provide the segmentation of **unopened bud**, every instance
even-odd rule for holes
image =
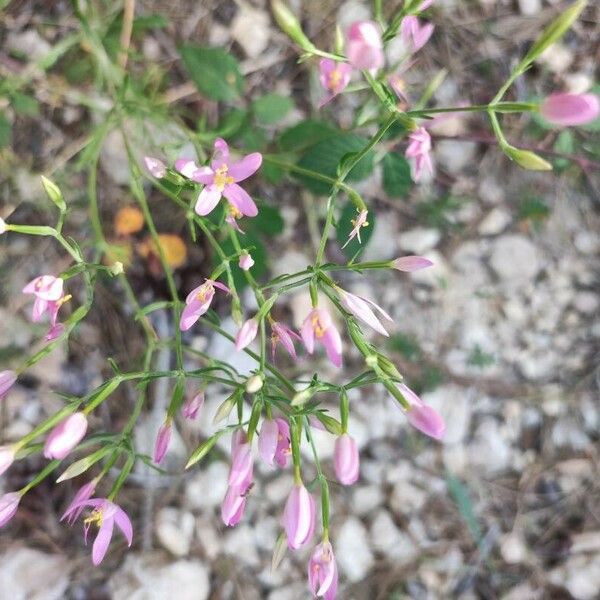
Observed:
[[[504,150],[508,157],[515,161],[520,166],[526,170],[545,171],[552,170],[552,165],[533,152],[526,150],[522,150],[508,145]]]
[[[264,379],[262,375],[258,374],[252,376],[247,380],[246,385],[246,392],[253,394],[257,392],[262,388],[264,383]]]
[[[310,52],[316,48],[305,35],[298,20],[285,3],[280,0],[271,0],[271,6],[274,17],[282,31],[286,34],[303,49]]]
[[[110,267],[110,271],[114,277],[115,276],[122,274],[124,271],[124,267],[122,262],[118,261],[117,261]]]

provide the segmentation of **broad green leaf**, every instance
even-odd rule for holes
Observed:
[[[342,133],[319,142],[308,148],[301,158],[298,164],[302,168],[322,174],[334,179],[337,177],[338,166],[347,154],[361,151],[369,141],[352,133]],[[373,170],[373,152],[370,151],[358,162],[346,178],[351,181],[359,181],[369,176]],[[327,183],[306,175],[294,175],[311,191],[316,194],[327,195],[331,189],[331,184]]]
[[[237,99],[244,90],[244,81],[239,69],[238,61],[230,54],[219,48],[202,47],[193,45],[185,45],[180,48],[180,54],[184,65],[191,78],[202,94],[208,98],[215,100],[228,101]]]
[[[267,124],[277,123],[295,106],[291,98],[276,94],[269,94],[256,99],[252,103],[252,109],[256,118],[260,123]]]
[[[336,131],[332,126],[324,122],[315,120],[306,120],[284,131],[279,138],[278,143],[279,148],[283,151],[288,151],[299,152],[323,140],[335,135]]]
[[[412,182],[410,166],[404,156],[396,152],[391,152],[384,157],[383,164],[383,185],[384,189],[389,196],[395,198],[401,198],[406,196],[412,186]]]
[[[29,95],[17,92],[11,96],[11,104],[16,113],[28,116],[37,116],[39,113],[39,105],[36,99]]]
[[[337,240],[340,247],[345,245],[354,226],[351,222],[359,216],[357,210],[353,203],[347,202],[343,208],[337,224]],[[361,228],[360,234],[362,242],[361,244],[356,237],[346,245],[343,251],[348,258],[351,258],[362,253],[369,242],[372,235],[375,222],[375,218],[373,213],[369,211],[368,218],[368,225]]]

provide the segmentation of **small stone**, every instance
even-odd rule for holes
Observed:
[[[339,529],[335,546],[336,555],[338,566],[344,577],[351,582],[357,582],[365,578],[374,564],[374,558],[369,546],[367,531],[361,521],[354,517],[349,517]]]
[[[437,245],[442,235],[438,229],[417,227],[400,234],[398,237],[399,246],[402,250],[418,254],[422,254],[427,251],[432,249]]]
[[[186,556],[189,552],[194,529],[195,521],[191,513],[179,511],[175,508],[167,507],[160,510],[157,516],[156,530],[156,534],[162,546],[175,556],[180,557]]]
[[[471,464],[477,466],[485,473],[489,475],[493,475],[506,469],[511,464],[511,451],[510,446],[504,438],[495,420],[491,418],[486,418],[477,429],[473,443],[469,446],[470,460]]]
[[[477,146],[477,142],[467,141],[442,140],[435,143],[435,155],[441,165],[449,172],[453,174],[457,174],[464,170],[469,165],[474,165]]]
[[[180,600],[208,600],[210,593],[209,571],[205,565],[199,561],[181,560],[165,565],[157,564],[155,557],[140,557],[134,554],[129,554],[122,568],[110,579],[109,586],[112,600],[130,600],[134,599],[153,600],[163,600],[167,598],[176,598]]]
[[[600,241],[597,234],[595,234],[590,231],[583,230],[578,232],[577,232],[574,238],[574,244],[578,251],[589,256],[596,253],[600,250]]]
[[[500,549],[502,557],[507,564],[518,564],[524,562],[527,556],[527,549],[521,536],[513,532],[504,535],[500,543]]]
[[[581,555],[577,555],[569,559],[565,566],[566,574],[564,585],[570,594],[577,600],[596,600],[600,591],[600,554],[591,559]]]
[[[434,390],[423,395],[422,400],[440,413],[444,419],[446,426],[446,431],[442,442],[447,445],[457,444],[465,440],[470,428],[471,414],[472,409],[471,404],[472,392],[461,387],[451,384],[438,387]]]
[[[379,486],[371,485],[358,487],[353,488],[352,499],[352,506],[354,513],[360,516],[366,515],[381,505],[384,499],[382,490]]]
[[[188,506],[193,509],[203,510],[212,509],[219,506],[224,497],[226,492],[229,467],[223,461],[216,461],[211,463],[205,468],[197,472],[185,485],[185,498]]]
[[[242,47],[247,56],[251,58],[256,58],[265,51],[269,44],[270,30],[270,19],[266,12],[254,8],[249,5],[244,3],[239,5],[238,11],[231,25],[231,35]]]
[[[373,548],[378,552],[383,554],[395,564],[400,565],[411,562],[418,555],[418,551],[410,537],[399,530],[392,519],[391,515],[383,509],[372,522],[370,530],[370,534]]]
[[[525,282],[534,280],[542,267],[538,249],[530,240],[523,236],[515,234],[510,234],[500,237],[494,241],[490,263],[493,270],[504,282],[517,286]]]
[[[248,565],[253,567],[257,567],[262,563],[258,553],[256,546],[253,529],[249,525],[243,524],[239,524],[234,528],[230,529],[227,533],[223,541],[223,549],[227,554]]]
[[[575,308],[580,312],[587,315],[593,315],[598,312],[600,305],[600,300],[594,292],[584,291],[577,294],[574,299]]]
[[[69,573],[70,569],[66,557],[48,554],[40,551],[24,547],[13,547],[0,557],[0,571],[1,575],[0,596],[3,600],[60,600],[65,597],[69,582]]]
[[[497,235],[506,229],[512,220],[510,213],[501,207],[494,207],[481,222],[478,228],[479,234],[487,236]]]
[[[522,15],[531,16],[535,15],[541,11],[542,7],[541,0],[518,0],[519,9]]]

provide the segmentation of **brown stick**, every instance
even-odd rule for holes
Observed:
[[[120,48],[118,60],[118,63],[121,68],[125,69],[127,64],[129,47],[130,46],[133,23],[135,8],[135,0],[124,0],[124,8],[122,28],[120,38]]]

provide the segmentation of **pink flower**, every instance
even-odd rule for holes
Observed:
[[[348,239],[342,248],[344,248],[349,244],[352,239],[357,238],[359,243],[363,243],[362,242],[360,235],[361,228],[369,226],[367,219],[368,211],[366,210],[361,210],[358,215],[357,219],[352,219],[351,221],[353,228],[350,233]]]
[[[228,483],[230,487],[242,488],[245,492],[251,485],[253,478],[253,459],[252,450],[250,445],[247,441],[236,444],[233,450],[232,462],[229,474]]]
[[[298,549],[310,540],[314,532],[315,522],[315,502],[313,497],[302,483],[299,483],[294,485],[285,505],[283,517],[283,524],[286,534],[289,548],[294,549]]]
[[[56,339],[62,335],[65,329],[64,324],[60,323],[56,323],[58,324],[51,325],[45,337],[45,341],[52,341]]]
[[[41,317],[50,307],[50,303],[58,301],[62,297],[63,291],[63,280],[50,275],[42,275],[29,282],[23,289],[23,293],[35,295],[35,299],[32,314],[32,321],[37,322]]]
[[[107,499],[93,498],[82,500],[77,504],[72,504],[72,511],[89,506],[93,508],[93,512],[84,522],[84,540],[87,545],[88,533],[92,523],[97,524],[99,528],[92,550],[92,563],[97,566],[101,563],[105,556],[112,537],[115,523],[126,539],[129,548],[133,540],[133,530],[131,522],[126,513],[117,505]]]
[[[286,467],[291,451],[291,445],[290,430],[287,421],[281,418],[265,419],[262,425],[258,442],[258,448],[260,456],[268,465],[273,466],[274,461],[282,468]]]
[[[540,106],[540,114],[550,123],[561,126],[573,126],[585,124],[595,120],[600,115],[600,102],[598,96],[590,93],[584,94],[557,93],[551,95],[544,100]]]
[[[346,308],[346,310],[378,332],[388,337],[389,335],[371,308],[375,308],[386,320],[394,321],[382,308],[372,301],[368,299],[352,294],[338,287],[338,292],[340,295],[342,305]]]
[[[44,456],[49,459],[64,459],[77,445],[82,440],[86,433],[88,424],[86,416],[81,412],[76,412],[66,418],[53,429],[46,440],[44,448]]]
[[[300,332],[305,346],[308,353],[312,354],[314,351],[315,338],[321,342],[327,353],[329,359],[337,368],[341,367],[342,361],[342,343],[340,335],[333,323],[331,316],[327,310],[314,307],[304,321]]]
[[[11,370],[5,370],[0,372],[0,399],[4,398],[15,383],[17,379],[17,376],[15,372]]]
[[[13,448],[10,446],[0,446],[0,475],[4,473],[12,464],[14,462],[15,454]]]
[[[185,301],[186,305],[182,313],[180,320],[180,330],[185,331],[191,328],[203,314],[207,312],[213,299],[215,287],[227,293],[230,293],[229,288],[223,284],[217,281],[206,279],[204,283],[192,290],[188,295]]]
[[[237,335],[236,334],[235,344],[236,350],[239,351],[247,347],[255,339],[258,332],[258,328],[259,324],[256,318],[251,318],[244,322]]]
[[[250,254],[244,251],[240,256],[238,266],[243,270],[248,271],[255,263],[255,262]]]
[[[61,521],[66,520],[69,525],[72,525],[79,517],[84,509],[84,502],[90,499],[94,494],[96,486],[96,480],[94,479],[81,487],[76,494],[60,519]]]
[[[357,69],[366,70],[375,70],[380,68],[384,64],[383,46],[378,27],[374,22],[364,21],[354,23],[349,27],[346,37],[346,53],[351,66]]]
[[[182,410],[182,413],[184,417],[190,420],[195,420],[203,406],[205,398],[204,392],[200,391],[195,395],[184,403]]]
[[[145,156],[144,161],[146,167],[152,176],[158,179],[164,178],[167,172],[166,166],[163,162],[158,159],[151,157]]]
[[[301,340],[299,335],[286,325],[272,320],[271,325],[272,333],[271,337],[272,355],[272,359],[274,362],[277,343],[281,341],[281,344],[292,358],[296,359],[297,357],[293,339]]]
[[[329,102],[346,88],[350,80],[351,66],[346,63],[337,62],[331,59],[326,58],[319,61],[319,74],[321,85],[327,92],[325,96],[319,103],[320,108]]]
[[[408,15],[402,21],[400,31],[401,38],[407,49],[411,52],[415,52],[422,48],[427,42],[431,36],[434,30],[434,26],[430,23],[422,25],[417,17],[412,15]]]
[[[13,517],[16,513],[21,498],[21,494],[17,492],[11,492],[3,495],[0,499],[0,527],[6,525]]]
[[[335,558],[331,544],[327,541],[322,541],[314,550],[310,558],[308,565],[308,579],[310,590],[314,596],[328,600],[335,600],[338,584],[338,573]]]
[[[249,195],[236,183],[246,179],[255,173],[261,165],[263,156],[259,153],[251,153],[237,162],[233,162],[229,156],[229,147],[223,139],[217,138],[214,144],[214,153],[210,168],[207,166],[198,168],[190,175],[193,180],[205,185],[198,198],[195,208],[196,213],[202,216],[209,214],[216,206],[222,195],[227,199],[236,217],[243,215],[253,217],[258,213],[257,207]]]
[[[405,153],[406,158],[411,162],[413,180],[419,181],[424,171],[431,173],[433,172],[433,167],[430,154],[431,150],[431,137],[424,127],[419,127],[409,135],[410,142]]]
[[[400,271],[407,272],[412,272],[433,266],[433,261],[421,256],[406,256],[395,259],[392,263],[392,267]]]
[[[230,486],[227,491],[221,507],[221,517],[225,525],[232,527],[238,524],[242,517],[245,509],[246,501],[247,496],[245,492],[241,492],[238,488],[234,488]]]
[[[359,476],[359,454],[355,440],[347,434],[343,434],[336,439],[334,453],[334,468],[336,477],[341,484],[346,485],[351,485],[355,483]]]
[[[168,449],[172,431],[170,420],[166,420],[160,427],[158,431],[155,443],[153,459],[156,464],[160,464],[163,460]]]
[[[440,414],[431,407],[427,405],[409,388],[404,384],[398,384],[398,389],[411,406],[406,413],[409,423],[414,427],[423,433],[437,440],[442,439],[445,433],[446,426]]]

